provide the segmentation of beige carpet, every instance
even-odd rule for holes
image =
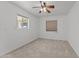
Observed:
[[[57,40],[43,39],[38,39],[34,41],[18,49],[3,56],[1,57],[12,58],[62,58],[65,57],[63,58],[67,57],[65,58],[72,57],[70,58],[74,57],[78,57],[72,48],[67,41]]]

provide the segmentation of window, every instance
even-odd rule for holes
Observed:
[[[24,17],[24,16],[19,15],[17,16],[18,28],[22,29],[27,28],[25,29],[29,29],[29,21],[28,17]]]
[[[46,21],[46,31],[57,31],[57,20],[52,20],[50,21]]]

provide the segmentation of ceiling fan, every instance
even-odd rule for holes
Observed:
[[[39,13],[43,12],[41,11],[51,13],[52,9],[56,8],[55,7],[54,5],[47,5],[46,2],[40,1],[41,7],[31,7],[34,8],[40,8],[40,9]]]

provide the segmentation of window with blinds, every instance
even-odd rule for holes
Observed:
[[[46,21],[46,31],[57,31],[57,20],[49,20],[51,21]]]
[[[29,29],[29,18],[28,17],[24,17],[24,16],[19,15],[17,16],[18,28],[23,29],[24,28]]]

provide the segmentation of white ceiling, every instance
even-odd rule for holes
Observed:
[[[70,10],[75,2],[76,1],[44,1],[47,2],[49,4],[54,4],[55,6],[55,8],[53,12],[49,14],[50,13],[45,13],[43,12],[39,14],[39,10],[41,9],[37,8],[33,8],[31,7],[40,6],[40,2],[38,1],[13,1],[15,2],[11,2],[13,3],[27,11],[32,14],[39,17],[39,16],[52,15],[67,15],[65,14],[69,13]]]

